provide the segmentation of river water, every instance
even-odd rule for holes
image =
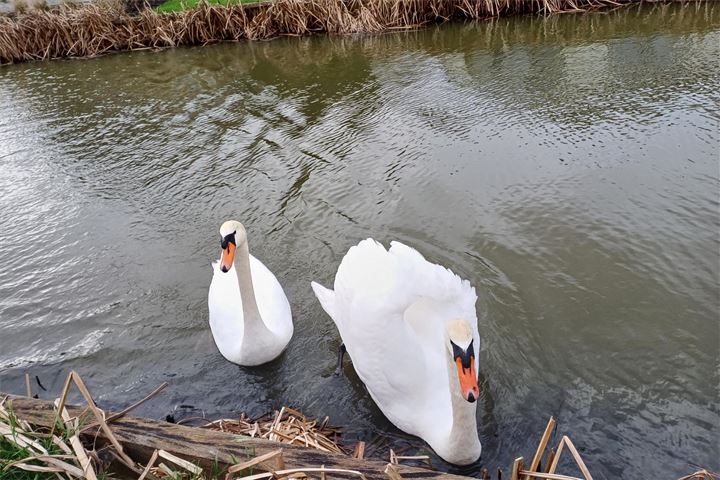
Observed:
[[[0,69],[0,391],[24,392],[23,372],[38,376],[52,399],[70,368],[79,371],[103,407],[117,408],[140,398],[164,380],[172,386],[137,413],[162,419],[177,404],[192,404],[214,418],[243,411],[256,415],[287,404],[345,427],[347,439],[371,441],[374,454],[386,458],[390,446],[422,454],[424,443],[395,429],[380,413],[349,365],[344,378],[332,376],[339,334],[310,291],[310,279],[329,285],[346,248],[366,237],[401,240],[472,281],[478,291],[482,394],[477,411],[484,456],[475,466],[451,471],[477,475],[482,467],[508,469],[514,456],[530,457],[550,414],[559,417],[558,435],[570,434],[596,478],[676,478],[701,466],[718,470],[720,425],[719,171],[720,3],[625,8],[609,13],[520,18],[433,27],[419,31],[373,36],[295,38],[108,56],[92,60],[23,64]],[[295,335],[285,354],[269,365],[246,370],[226,362],[216,350],[208,326],[207,299],[211,261],[219,256],[219,224],[232,217],[247,225],[251,250],[278,275],[294,309]]]

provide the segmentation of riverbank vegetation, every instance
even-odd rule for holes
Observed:
[[[332,34],[373,33],[415,28],[428,24],[457,19],[475,19],[533,13],[577,12],[641,2],[637,0],[280,0],[249,4],[212,5],[202,0],[196,7],[168,13],[158,12],[151,8],[127,9],[125,4],[103,1],[79,4],[64,4],[52,9],[33,9],[0,17],[0,64],[68,57],[91,57],[112,52],[164,48],[185,45],[203,45],[215,42],[268,39],[284,35],[299,36],[322,32]]]
[[[109,478],[119,472],[130,473],[129,478],[149,479],[168,478],[176,480],[211,480],[253,475],[257,478],[272,477],[258,472],[286,469],[281,448],[273,448],[270,452],[256,453],[253,447],[243,448],[238,444],[238,457],[230,464],[220,464],[217,454],[208,460],[206,465],[180,458],[187,453],[180,451],[170,452],[172,445],[166,449],[155,448],[149,458],[138,461],[131,456],[136,446],[128,443],[127,439],[113,431],[112,424],[125,416],[133,409],[157,395],[168,385],[164,383],[144,398],[121,412],[109,414],[98,408],[80,376],[71,371],[59,399],[53,403],[51,411],[42,411],[38,404],[33,405],[33,415],[18,414],[13,404],[22,399],[5,394],[0,395],[0,479],[7,480],[83,479],[94,480]],[[243,435],[248,438],[266,439],[274,447],[283,445],[298,446],[322,452],[348,455],[339,444],[339,430],[328,425],[328,418],[319,423],[290,408],[284,407],[279,411],[254,421],[241,414],[240,419],[222,419],[211,422],[203,417],[187,418],[185,422],[200,422],[202,429]],[[66,403],[72,387],[76,387],[87,405],[84,409],[67,407]],[[345,476],[363,476],[349,470],[335,469]],[[29,379],[26,379],[28,399],[32,396]],[[300,467],[298,474],[306,469]],[[319,469],[313,465],[310,470]]]
[[[365,442],[358,442],[353,450],[341,445],[339,429],[328,425],[328,418],[319,423],[286,406],[272,415],[253,420],[241,415],[238,419],[208,420],[204,416],[187,418],[175,424],[127,416],[129,412],[153,398],[169,385],[164,383],[142,399],[117,413],[105,412],[97,406],[88,388],[78,374],[70,372],[58,399],[53,402],[33,399],[29,379],[26,375],[27,397],[0,394],[0,479],[5,480],[102,480],[112,478],[135,478],[139,480],[212,480],[240,478],[247,480],[305,480],[316,479],[403,480],[410,477],[431,480],[468,480],[468,478],[434,471],[427,456],[401,456],[389,449],[389,461],[365,459]],[[567,435],[563,435],[555,447],[551,446],[557,423],[551,416],[534,454],[527,464],[522,457],[515,458],[508,477],[500,467],[493,475],[486,467],[481,473],[482,480],[509,478],[515,480],[535,478],[540,479],[592,480],[592,476],[577,448]],[[678,480],[718,480],[717,474],[706,470],[699,470]],[[568,464],[568,459],[581,474],[582,478],[556,473],[559,464]],[[83,408],[66,405],[73,386],[85,402]],[[426,461],[430,469],[407,466],[403,462]],[[179,423],[198,423],[202,428],[190,428]]]

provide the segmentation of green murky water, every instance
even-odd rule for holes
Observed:
[[[550,414],[581,448],[595,478],[676,478],[699,465],[719,469],[719,179],[720,3],[627,8],[602,14],[518,18],[377,36],[296,38],[109,56],[93,60],[26,64],[0,69],[0,390],[22,392],[24,370],[38,376],[53,396],[70,368],[80,371],[104,407],[126,405],[167,379],[172,388],[138,412],[160,418],[178,404],[193,404],[212,417],[244,411],[257,415],[286,403],[345,426],[348,438],[369,441],[371,453],[386,458],[389,447],[423,451],[423,443],[394,429],[375,406],[349,366],[345,378],[332,377],[339,335],[312,295],[310,279],[329,284],[345,249],[365,237],[402,240],[472,281],[479,291],[482,398],[477,409],[484,457],[464,474],[508,465],[517,454],[529,457]],[[293,305],[296,333],[286,353],[271,365],[243,370],[222,360],[208,331],[206,298],[221,220],[234,217],[246,222],[252,251],[278,275]]]

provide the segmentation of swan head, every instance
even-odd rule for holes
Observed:
[[[477,381],[477,373],[475,369],[475,348],[473,338],[472,329],[468,321],[461,319],[450,320],[446,325],[446,332],[448,353],[450,354],[453,362],[456,366],[460,389],[460,393],[465,400],[471,403],[475,402],[479,397],[479,387]]]
[[[222,252],[220,266],[222,272],[227,272],[232,268],[234,260],[235,250],[237,246],[244,245],[247,240],[245,227],[239,222],[234,220],[230,220],[223,223],[220,229],[221,243]]]

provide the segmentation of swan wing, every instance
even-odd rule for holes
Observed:
[[[369,238],[350,248],[340,264],[335,279],[335,302],[346,307],[342,312],[338,311],[336,321],[349,325],[379,322],[386,322],[381,317],[385,315],[401,314],[410,302],[413,292],[413,285],[407,281],[412,273],[402,269],[396,259],[378,242]],[[350,318],[359,316],[346,308],[351,305],[365,310],[370,309],[376,313],[372,317]]]
[[[410,433],[420,434],[419,427],[424,421],[423,415],[427,410],[423,407],[435,376],[430,375],[429,383],[422,380],[430,368],[423,350],[409,325],[403,321],[403,313],[411,301],[413,286],[398,263],[381,244],[369,238],[350,249],[341,262],[335,280],[335,320],[356,372],[381,410],[396,426]]]
[[[389,250],[373,239],[367,239],[350,248],[340,264],[335,280],[335,297],[332,304],[340,302],[348,304],[349,300],[379,305],[386,311],[402,312],[419,299],[425,298],[451,306],[456,316],[471,321],[476,320],[475,304],[477,297],[474,287],[447,268],[427,261],[418,251],[400,242],[393,241]],[[429,317],[425,321],[441,323],[449,319],[440,319]],[[346,320],[341,315],[336,321]]]
[[[475,369],[479,372],[479,354],[480,344],[476,308],[477,295],[475,289],[468,280],[464,280],[448,268],[429,262],[416,250],[398,241],[392,241],[389,253],[393,255],[414,280],[413,299],[405,313],[404,318],[411,326],[420,339],[420,344],[426,346],[432,344],[436,338],[443,338],[444,322],[454,318],[461,318],[468,321],[472,327],[475,349]]]
[[[373,239],[367,239],[350,248],[342,261],[335,278],[335,291],[324,289],[316,293],[326,311],[334,320],[340,329],[362,329],[371,325],[379,331],[387,324],[404,320],[413,331],[419,343],[426,346],[437,342],[443,335],[444,322],[454,318],[462,318],[469,321],[477,335],[476,293],[469,281],[464,280],[447,268],[427,261],[418,251],[400,242],[393,241],[389,250]]]

